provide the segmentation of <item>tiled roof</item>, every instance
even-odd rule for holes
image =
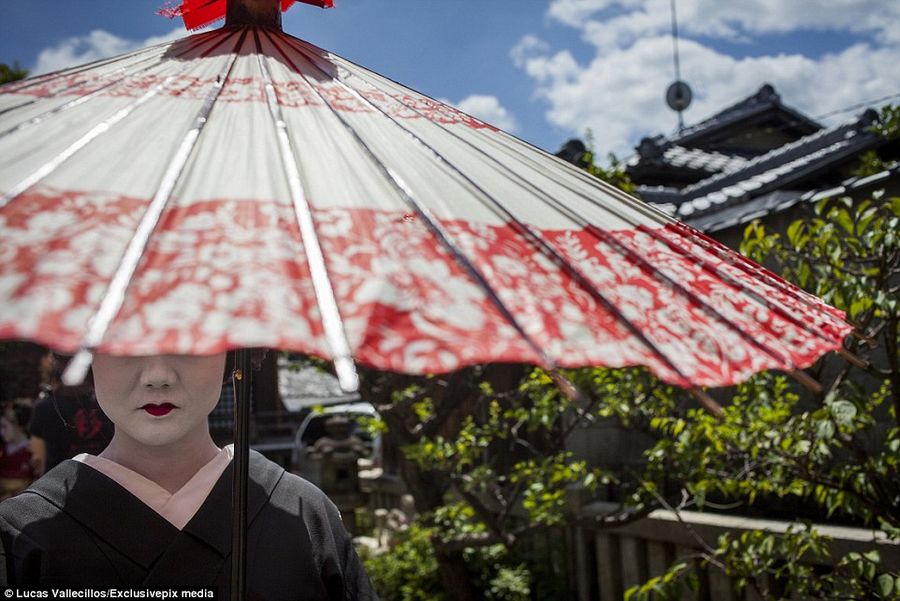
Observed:
[[[661,148],[659,153],[655,160],[660,163],[679,168],[684,168],[696,171],[703,171],[710,174],[722,172],[730,172],[740,168],[747,162],[745,158],[713,151],[709,151],[670,144]],[[643,157],[639,154],[635,154],[627,160],[626,164],[631,167],[637,166],[643,160],[647,160],[647,157]]]
[[[780,212],[803,202],[816,202],[823,198],[832,197],[875,187],[882,184],[887,180],[900,174],[900,163],[894,163],[887,169],[872,176],[848,178],[839,185],[827,188],[805,191],[776,190],[736,205],[728,206],[716,211],[708,211],[682,218],[689,224],[703,231],[711,233],[746,223],[769,214]],[[668,214],[674,214],[674,210],[669,209]]]
[[[775,108],[787,114],[796,125],[812,130],[821,128],[820,124],[782,103],[779,95],[771,84],[764,84],[755,94],[725,109],[705,120],[682,130],[675,135],[669,138],[670,142],[683,145],[691,142],[703,136],[732,125],[738,122]]]
[[[279,393],[286,408],[290,411],[296,411],[315,406],[349,402],[360,398],[358,394],[346,394],[342,392],[336,377],[319,369],[278,357],[278,381]]]
[[[717,174],[680,190],[680,202],[674,201],[678,206],[677,217],[684,219],[694,219],[704,213],[717,211],[722,208],[764,195],[775,190],[790,188],[793,182],[856,154],[876,144],[879,140],[877,135],[868,131],[868,126],[878,117],[874,111],[868,111],[859,118],[849,123],[823,130],[748,161],[740,168],[730,172]]]
[[[798,159],[838,143],[845,142],[855,137],[862,139],[877,139],[876,135],[867,131],[868,127],[877,120],[877,112],[870,110],[853,120],[838,126],[822,130],[779,147],[769,152],[749,160],[739,169],[728,173],[718,174],[687,187],[682,190],[686,198],[693,198],[738,181],[745,180],[749,175],[766,171],[774,166]]]
[[[657,205],[668,203],[680,204],[683,200],[678,189],[666,186],[642,186],[636,187],[636,192],[639,197],[646,202]]]
[[[710,173],[731,172],[740,168],[746,163],[747,159],[737,156],[688,148],[677,145],[673,145],[665,150],[664,157],[667,163],[677,167],[681,166],[696,170],[703,170]]]

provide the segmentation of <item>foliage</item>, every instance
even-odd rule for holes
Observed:
[[[872,131],[888,140],[893,140],[900,136],[900,105],[894,105],[888,104],[881,108],[877,121],[872,127]]]
[[[708,498],[751,504],[785,498],[799,499],[814,511],[874,529],[882,538],[900,539],[900,373],[898,368],[900,253],[900,199],[877,196],[862,201],[840,198],[819,202],[811,216],[791,223],[783,237],[754,222],[746,231],[743,250],[757,261],[766,261],[780,273],[844,311],[863,334],[848,346],[865,360],[859,367],[835,358],[817,365],[819,379],[828,374],[831,380],[823,394],[802,398],[782,375],[762,374],[738,387],[721,420],[697,411],[669,414],[661,404],[650,425],[664,436],[647,452],[648,462],[644,477],[655,483],[666,474],[684,483],[684,502],[702,507]],[[883,564],[877,551],[832,557],[828,539],[806,523],[796,521],[783,533],[749,531],[711,541],[698,541],[704,563],[729,575],[739,590],[751,588],[763,599],[802,598],[833,599],[900,599],[898,567]],[[677,563],[666,574],[629,590],[629,599],[674,598],[688,570]]]
[[[872,132],[881,136],[887,141],[892,141],[900,137],[900,105],[889,105],[882,107],[877,119],[869,129]],[[859,163],[853,174],[860,177],[870,176],[888,169],[891,163],[883,159],[875,149],[864,153],[860,156]]]
[[[28,75],[28,70],[21,68],[18,62],[14,62],[11,66],[4,63],[0,63],[0,85],[20,80],[26,78]]]
[[[536,536],[562,532],[577,521],[592,529],[621,526],[662,507],[680,516],[685,509],[755,512],[802,504],[811,520],[830,519],[874,529],[880,538],[900,539],[900,370],[898,348],[900,261],[900,200],[877,194],[863,201],[841,198],[819,202],[811,216],[791,224],[785,234],[774,233],[755,222],[746,231],[743,252],[847,313],[860,332],[845,345],[861,362],[831,356],[811,368],[812,375],[827,385],[821,394],[810,394],[785,375],[763,374],[718,395],[724,407],[721,417],[707,414],[687,392],[661,384],[644,369],[586,369],[554,373],[511,366],[481,366],[442,376],[419,378],[372,372],[363,374],[364,394],[377,405],[384,423],[376,424],[401,451],[400,471],[416,501],[419,517],[416,546],[400,544],[370,569],[387,575],[389,562],[400,566],[394,576],[375,576],[378,589],[388,598],[401,582],[449,599],[488,598],[500,582],[535,599],[565,598],[566,577],[546,559],[533,556],[527,542]],[[891,599],[900,597],[897,569],[872,552],[834,556],[829,539],[805,521],[795,520],[780,532],[739,531],[712,541],[696,535],[696,558],[681,558],[665,572],[626,592],[629,599],[671,599],[700,586],[694,560],[727,574],[740,590],[753,589],[760,598]],[[613,422],[646,441],[642,466],[592,465],[571,453],[566,440],[580,428],[601,422]],[[588,519],[575,512],[583,500],[601,492],[619,504],[606,513]],[[605,169],[599,176],[616,181]]]
[[[398,540],[390,552],[382,554],[363,553],[366,570],[381,598],[386,601],[442,601],[448,598],[439,576],[439,567],[432,548],[432,539],[436,534],[435,529],[418,524],[414,524],[398,535]],[[511,562],[508,550],[502,545],[492,545],[487,547],[470,549],[467,553],[467,562],[473,583],[484,592],[484,598],[488,601],[527,601],[530,597],[530,573],[524,565]]]
[[[625,192],[632,194],[635,192],[636,188],[630,177],[625,171],[622,163],[614,153],[608,153],[607,158],[608,166],[605,167],[596,163],[597,156],[594,146],[593,134],[590,129],[586,133],[586,143],[587,151],[582,157],[580,166],[589,173]]]
[[[544,372],[527,373],[522,367],[495,366],[473,368],[444,377],[416,378],[373,372],[363,374],[367,397],[375,400],[384,423],[373,427],[387,430],[387,436],[403,448],[403,475],[419,509],[419,533],[426,533],[434,557],[444,565],[456,564],[455,585],[472,589],[450,593],[449,576],[442,580],[440,592],[450,598],[477,598],[498,599],[521,599],[566,589],[558,564],[527,550],[530,536],[566,521],[566,494],[571,485],[586,482],[593,487],[603,476],[566,452],[563,424],[569,402],[561,399]],[[410,565],[396,581],[380,575],[372,577],[380,594],[388,599],[401,579],[417,590],[430,591],[433,569],[426,578],[418,570],[425,562],[409,557],[409,547],[401,543],[372,567],[379,574],[388,572],[384,565]]]
[[[431,547],[429,530],[419,525],[413,525],[399,535],[399,539],[388,554],[375,555],[361,551],[366,570],[381,599],[385,601],[441,601],[445,599],[438,571],[438,565]]]

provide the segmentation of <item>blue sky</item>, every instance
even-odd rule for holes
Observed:
[[[598,151],[626,155],[643,135],[672,132],[677,117],[663,105],[664,90],[673,78],[669,0],[335,0],[336,8],[325,11],[299,4],[285,14],[285,30],[428,94],[451,102],[552,152],[568,138],[592,129]],[[684,115],[688,125],[756,91],[765,82],[773,83],[786,103],[814,117],[855,104],[900,93],[900,3],[887,0],[678,0],[682,76],[694,88],[695,102]],[[181,24],[154,14],[164,0],[50,0],[35,2],[5,0],[0,3],[0,63],[16,61],[35,72],[76,64],[178,35]],[[851,118],[858,110],[828,117],[828,124]]]

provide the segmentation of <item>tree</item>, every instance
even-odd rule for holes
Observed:
[[[860,334],[846,345],[862,362],[830,356],[811,368],[814,376],[828,384],[821,394],[811,396],[782,374],[762,374],[720,395],[724,406],[721,416],[705,412],[686,392],[662,384],[643,369],[582,369],[558,374],[516,366],[475,367],[443,377],[418,378],[366,373],[363,384],[382,414],[385,428],[403,450],[402,475],[415,497],[420,517],[414,536],[404,540],[424,554],[423,540],[428,537],[441,587],[418,596],[382,591],[386,599],[442,598],[461,599],[488,598],[493,579],[519,567],[519,581],[528,580],[532,599],[565,598],[564,577],[527,553],[530,539],[578,520],[572,494],[588,496],[602,485],[620,504],[586,524],[595,529],[641,519],[655,509],[709,508],[722,502],[740,510],[788,499],[803,499],[815,513],[871,527],[894,539],[900,537],[900,433],[898,346],[900,259],[900,200],[876,195],[864,201],[841,198],[819,202],[812,216],[792,224],[785,235],[769,232],[757,222],[747,229],[743,251],[847,312]],[[765,599],[810,595],[824,599],[892,597],[900,587],[895,567],[883,565],[876,553],[838,558],[832,569],[815,575],[801,559],[829,554],[828,542],[806,523],[798,520],[785,534],[754,533],[712,541],[698,540],[700,560],[725,570],[741,589],[752,587]],[[648,436],[643,466],[615,472],[587,464],[567,450],[565,439],[580,427],[599,420],[611,420]],[[669,599],[696,581],[684,560],[627,594],[634,599]],[[368,563],[377,582],[390,557]],[[407,561],[405,565],[422,567],[423,561]],[[570,394],[572,382],[581,394]],[[415,582],[415,571],[403,577]]]
[[[584,485],[590,490],[610,477],[574,459],[566,449],[567,435],[592,418],[593,400],[575,401],[559,393],[557,386],[572,387],[557,374],[549,374],[517,365],[472,367],[449,375],[421,378],[374,372],[363,373],[362,388],[364,396],[376,404],[382,417],[381,428],[403,452],[400,463],[401,476],[415,498],[420,520],[392,557],[370,559],[367,567],[385,599],[443,598],[461,600],[478,598],[516,598],[511,591],[528,590],[528,584],[547,587],[547,598],[555,598],[565,579],[547,563],[519,551],[530,535],[565,523],[567,493],[572,485]],[[590,173],[630,190],[633,186],[617,163],[607,170],[594,164],[593,153],[586,154],[584,166]],[[407,559],[422,551],[422,539],[428,538],[439,580],[422,577],[422,562]],[[418,581],[422,589],[397,590],[397,564],[410,566],[404,578]],[[623,513],[609,517],[610,525],[639,516]]]
[[[0,85],[23,79],[28,76],[28,71],[19,66],[18,62],[14,62],[11,66],[4,63],[0,63]]]
[[[720,420],[697,412],[667,413],[663,405],[650,409],[650,428],[664,434],[647,453],[648,462],[644,477],[651,483],[664,473],[683,483],[684,499],[700,505],[713,494],[722,500],[750,505],[778,498],[801,499],[824,514],[880,531],[886,539],[900,539],[900,258],[900,199],[878,192],[868,199],[836,198],[819,201],[811,216],[794,221],[783,234],[770,232],[758,221],[746,228],[742,251],[753,259],[772,265],[778,273],[846,312],[857,333],[844,345],[863,361],[849,361],[833,356],[820,361],[811,371],[827,385],[821,394],[802,397],[782,376],[762,375],[739,387]],[[702,542],[701,559],[731,575],[740,589],[753,588],[764,599],[798,598],[837,599],[900,599],[900,574],[897,566],[883,565],[877,551],[834,558],[832,569],[814,572],[801,559],[828,558],[829,545],[809,524],[798,520],[783,536],[759,531]],[[628,592],[633,599],[667,598],[687,583],[687,565],[679,562],[668,573]],[[897,137],[898,109],[887,107],[878,128],[888,138]],[[882,160],[869,154],[861,160],[860,176],[885,169]]]

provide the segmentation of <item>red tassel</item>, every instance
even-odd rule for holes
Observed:
[[[169,18],[182,17],[186,29],[193,30],[201,28],[225,17],[226,11],[226,0],[184,0],[176,6],[177,0],[171,0],[158,10],[158,14]],[[297,1],[323,8],[333,8],[333,0],[281,0],[281,10],[285,11]]]

